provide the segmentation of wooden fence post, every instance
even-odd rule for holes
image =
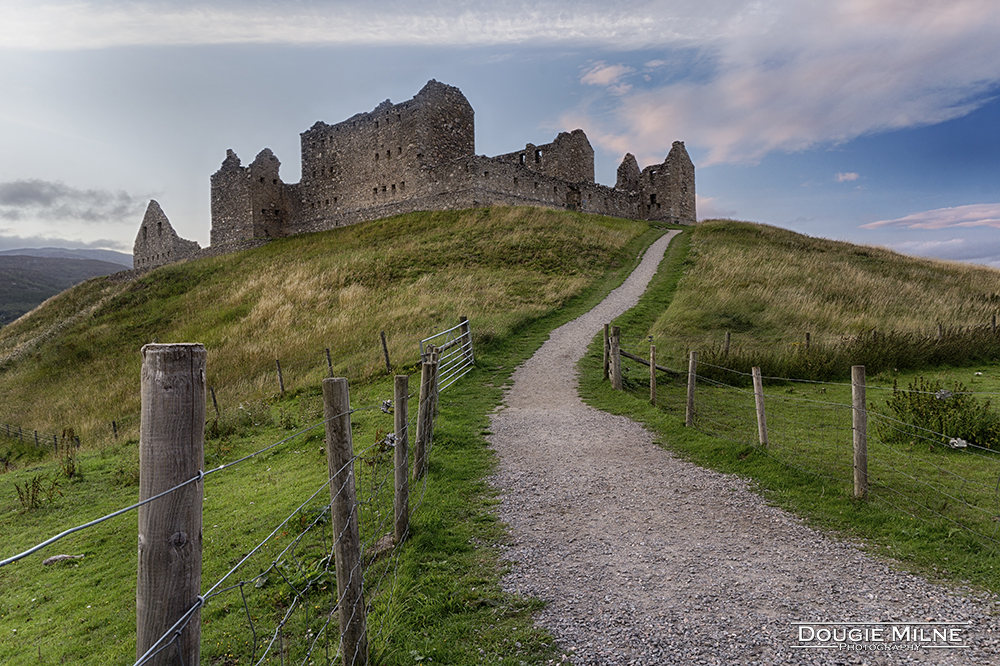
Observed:
[[[197,480],[138,509],[138,558],[136,604],[137,628],[137,661],[173,640],[177,645],[158,652],[143,663],[158,666],[200,663],[200,599],[202,556],[202,517],[204,453],[206,351],[201,344],[152,344],[142,347],[139,499],[143,501],[192,479]],[[173,629],[186,614],[187,624]]]
[[[118,430],[116,421],[112,421],[113,438],[116,440],[118,439]]]
[[[59,449],[58,442],[58,435],[54,434],[53,436],[54,444],[54,454],[58,454]]]
[[[610,376],[610,324],[605,323],[603,329],[603,339],[604,343],[603,348],[603,364],[602,379],[606,381]]]
[[[868,489],[867,454],[867,415],[865,402],[866,389],[865,366],[852,366],[853,442],[854,494],[854,498],[866,498]]]
[[[327,363],[328,367],[328,377],[332,378],[334,373],[333,372],[331,353],[329,348],[325,349]]]
[[[941,340],[943,337],[944,333],[943,324],[938,322],[936,338],[937,340]]]
[[[436,371],[438,360],[437,353],[433,346],[427,346],[426,359],[422,364],[421,379],[419,394],[416,440],[414,450],[414,460],[413,477],[415,481],[422,478],[426,472],[428,464],[427,455],[432,441],[434,410]]]
[[[805,351],[809,352],[811,341],[811,336],[810,332],[806,332],[805,335]]]
[[[276,364],[280,395],[284,397],[285,390],[282,371],[279,359],[276,359]]]
[[[341,648],[344,666],[362,666],[368,663],[368,648],[366,630],[366,610],[363,598],[363,571],[361,559],[361,546],[355,483],[348,382],[346,378],[327,378],[322,381],[328,467],[330,477],[331,515],[335,543],[334,552],[339,602],[338,612],[341,637]]]
[[[655,345],[650,345],[650,378],[649,382],[650,392],[650,403],[655,406],[656,402],[656,349]]]
[[[620,326],[611,326],[610,349],[610,375],[612,387],[617,390],[623,390],[621,367],[620,342]]]
[[[394,498],[395,520],[394,535],[396,544],[400,544],[406,539],[408,532],[408,516],[409,512],[408,497],[409,464],[408,457],[408,375],[395,375],[394,416],[395,442],[394,456],[395,468],[394,485],[395,489]]]
[[[698,353],[695,351],[690,351],[689,362],[686,405],[685,420],[685,426],[690,427],[694,427],[694,403]]]
[[[768,440],[765,409],[763,392],[761,371],[759,367],[752,367],[752,374],[758,427],[759,443],[764,448],[768,448]]]
[[[387,370],[391,375],[392,371],[387,345],[386,334],[384,330],[380,332],[381,344],[385,363]]]
[[[213,407],[216,415],[216,420],[220,419],[220,413],[219,408],[217,402],[216,395],[214,387],[210,387],[210,392],[212,400]]]
[[[35,429],[34,434],[35,445],[37,449],[39,446],[39,437],[37,429],[36,431]]]

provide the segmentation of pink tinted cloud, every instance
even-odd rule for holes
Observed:
[[[1000,228],[1000,203],[987,203],[937,209],[916,213],[895,219],[878,221],[864,225],[860,228],[873,229],[889,227],[900,227],[908,229],[936,230],[960,227],[987,227]]]
[[[835,175],[835,179],[838,183],[854,181],[858,180],[859,174],[855,172],[846,172],[844,173],[838,173]]]
[[[590,68],[584,71],[580,79],[581,83],[589,85],[611,86],[618,83],[626,75],[634,71],[632,68],[622,65],[608,65],[602,61],[596,63]]]
[[[771,151],[798,151],[823,143],[841,143],[865,134],[938,123],[965,115],[979,106],[1000,77],[1000,2],[979,0],[929,0],[925,2],[842,0],[814,3],[775,0],[756,4],[762,11],[750,12],[752,3],[719,24],[715,37],[701,39],[698,47],[716,63],[715,75],[707,80],[686,80],[654,88],[642,87],[621,94],[612,115],[593,119],[603,128],[595,137],[595,143],[611,150],[623,143],[644,146],[649,153],[667,153],[673,140],[680,139],[707,151],[699,166],[723,163],[755,163]],[[619,70],[604,71],[595,67],[592,77],[619,80],[626,75]]]

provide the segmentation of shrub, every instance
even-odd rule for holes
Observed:
[[[902,423],[878,422],[876,427],[878,435],[883,441],[902,443],[928,438],[946,444],[952,439],[959,438],[983,448],[1000,448],[1000,415],[991,410],[989,400],[981,402],[974,398],[960,382],[955,382],[951,389],[945,389],[941,381],[930,381],[920,376],[904,390],[899,389],[896,383],[886,405],[892,416]]]

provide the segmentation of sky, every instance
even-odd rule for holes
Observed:
[[[279,157],[284,182],[300,180],[299,134],[319,120],[332,124],[391,99],[395,104],[412,98],[430,78],[459,87],[475,109],[477,154],[496,155],[551,141],[559,131],[583,128],[594,146],[597,181],[611,186],[624,153],[634,153],[641,167],[663,161],[674,140],[683,140],[696,166],[699,219],[723,217],[766,223],[820,237],[888,247],[903,253],[1000,266],[1000,3],[995,0],[496,0],[365,0],[185,0],[163,1],[0,0],[0,249],[49,246],[102,248],[130,252],[148,200],[156,199],[180,235],[208,246],[210,227],[209,178],[232,148],[246,165],[266,146]]]

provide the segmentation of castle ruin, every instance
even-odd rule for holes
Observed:
[[[410,100],[394,105],[387,99],[370,112],[358,114],[333,126],[319,121],[301,135],[301,182],[284,184],[279,175],[280,161],[267,147],[246,167],[231,149],[211,180],[211,251],[238,250],[248,242],[324,230],[413,211],[455,209],[500,205],[532,205],[688,225],[695,223],[695,169],[681,141],[675,141],[664,162],[640,170],[634,155],[627,153],[619,168],[614,188],[594,182],[594,151],[582,129],[560,133],[551,144],[527,144],[523,150],[492,157],[475,155],[474,111],[460,89],[431,80]],[[149,223],[145,218],[134,247],[135,268],[150,268],[198,253],[181,238],[168,247],[149,242]],[[155,223],[173,233],[165,216]]]

